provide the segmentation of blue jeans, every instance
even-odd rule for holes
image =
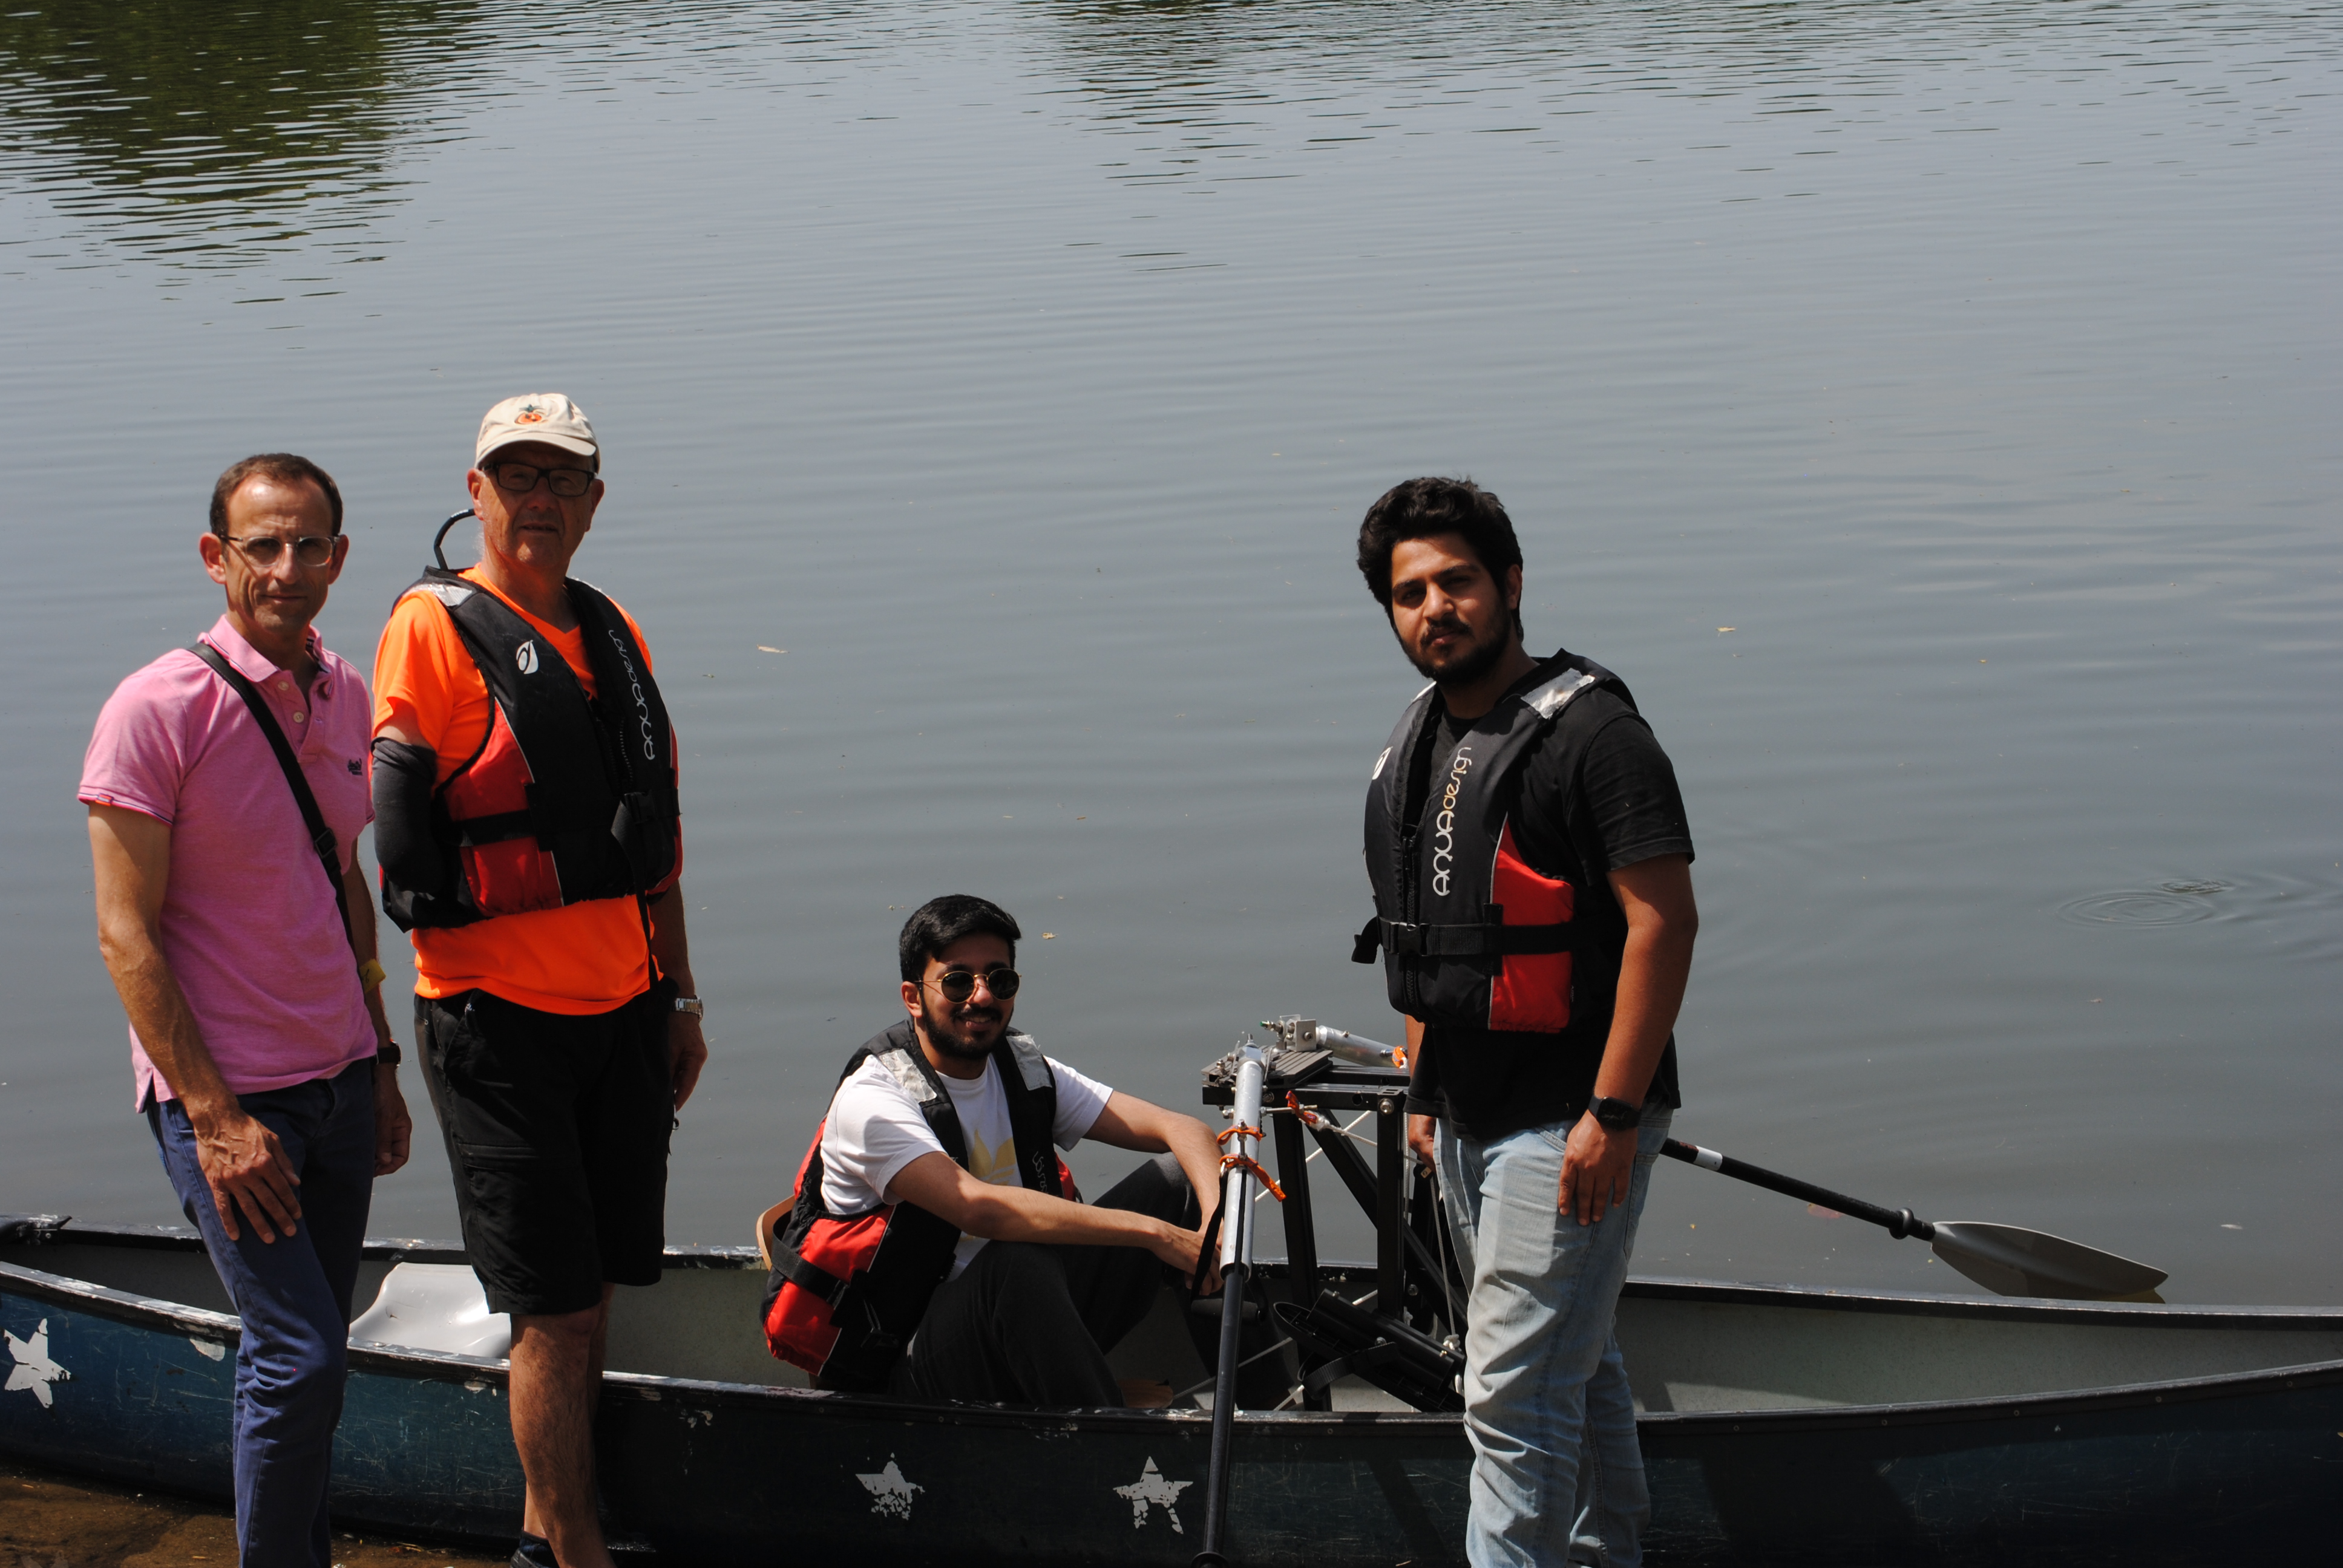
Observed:
[[[1475,1454],[1470,1486],[1467,1557],[1475,1568],[1528,1568],[1574,1563],[1635,1568],[1649,1505],[1628,1379],[1614,1331],[1615,1307],[1655,1158],[1667,1132],[1670,1111],[1654,1106],[1644,1113],[1628,1200],[1585,1228],[1558,1211],[1557,1195],[1569,1121],[1533,1128],[1484,1142],[1456,1135],[1441,1122],[1437,1141],[1440,1179],[1461,1263],[1469,1278],[1465,1426]]]
[[[367,1060],[332,1077],[238,1098],[244,1111],[277,1135],[297,1176],[301,1213],[294,1234],[263,1243],[241,1209],[236,1216],[241,1240],[229,1241],[198,1163],[194,1131],[178,1101],[150,1102],[146,1111],[166,1172],[191,1223],[196,1226],[242,1324],[236,1372],[233,1462],[236,1531],[242,1568],[330,1568],[327,1500],[334,1430],[341,1413],[351,1302],[370,1201],[375,1153],[374,1063]]]

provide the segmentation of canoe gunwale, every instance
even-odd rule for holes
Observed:
[[[2111,1385],[2003,1397],[1736,1412],[1637,1412],[1637,1428],[1657,1432],[1784,1432],[1840,1429],[1875,1429],[2075,1416],[2137,1408],[2233,1399],[2303,1388],[2343,1385],[2343,1359],[2187,1379]]]
[[[153,1328],[164,1325],[233,1343],[240,1338],[241,1322],[236,1315],[100,1285],[88,1281],[0,1261],[0,1280],[22,1282],[26,1296],[73,1304],[102,1318],[136,1326]]]
[[[1824,1289],[1785,1283],[1716,1281],[1693,1277],[1630,1276],[1621,1295],[1644,1299],[1946,1318],[2121,1327],[2162,1323],[2174,1326],[2325,1330],[2343,1329],[2343,1306],[2115,1302],[2070,1302],[2042,1298],[1981,1298],[1961,1293]]]
[[[2292,1328],[2317,1331],[2343,1327],[2343,1306],[2059,1301],[2046,1298],[1981,1297],[1966,1293],[1821,1288],[1782,1282],[1712,1280],[1702,1276],[1629,1276],[1622,1297],[1905,1315],[2124,1326],[2153,1322],[2186,1327]],[[132,1226],[75,1222],[69,1216],[0,1213],[0,1242],[25,1245],[95,1243],[133,1249],[199,1251],[202,1236],[189,1226]],[[458,1240],[375,1236],[365,1239],[361,1257],[368,1262],[465,1263],[468,1257]],[[761,1270],[762,1262],[753,1246],[685,1244],[666,1248],[662,1264],[666,1270]],[[1329,1259],[1320,1263],[1322,1271],[1372,1274],[1373,1263]],[[1259,1267],[1271,1277],[1282,1276],[1283,1260],[1267,1259]]]

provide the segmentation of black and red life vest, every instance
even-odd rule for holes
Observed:
[[[1435,686],[1428,686],[1408,705],[1372,774],[1366,806],[1364,849],[1378,912],[1354,941],[1353,961],[1373,963],[1378,945],[1384,951],[1389,1000],[1394,1010],[1425,1022],[1507,1031],[1557,1033],[1571,1024],[1574,951],[1592,935],[1581,898],[1607,899],[1607,890],[1587,891],[1532,864],[1513,830],[1523,769],[1549,735],[1568,748],[1586,744],[1561,718],[1577,698],[1601,687],[1634,706],[1619,678],[1583,657],[1560,652],[1541,665],[1523,688],[1471,724],[1452,751],[1434,755],[1424,734],[1439,712]],[[1564,777],[1576,777],[1574,761],[1564,759]],[[1426,802],[1410,821],[1408,804]]]
[[[949,1274],[961,1233],[957,1227],[912,1203],[886,1204],[859,1215],[834,1217],[823,1203],[821,1151],[826,1116],[799,1169],[793,1206],[767,1241],[772,1261],[761,1311],[771,1353],[807,1371],[820,1389],[870,1392],[881,1389],[926,1311],[930,1296]],[[1051,1143],[1057,1107],[1054,1078],[1046,1058],[1030,1036],[1011,1029],[990,1055],[1007,1100],[1021,1184],[1061,1198],[1073,1196],[1072,1181]],[[907,1018],[858,1049],[840,1075],[841,1084],[874,1056],[916,1101],[944,1151],[965,1170],[970,1163],[965,1137],[950,1097],[918,1043],[914,1027]]]
[[[431,749],[383,739],[375,741],[377,839],[387,911],[400,928],[463,926],[486,919],[602,899],[657,895],[674,884],[680,868],[680,828],[672,726],[647,660],[618,608],[597,589],[571,578],[566,587],[581,625],[598,696],[590,698],[560,652],[498,597],[447,569],[433,568],[405,593],[428,596],[445,608],[482,677],[490,696],[491,721],[478,749],[440,786]]]

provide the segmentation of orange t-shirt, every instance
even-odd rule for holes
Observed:
[[[419,928],[410,933],[417,957],[419,995],[436,999],[478,989],[528,1008],[579,1016],[610,1010],[645,991],[651,979],[641,914],[635,898],[620,897],[502,916],[458,928]],[[427,594],[405,596],[395,608],[378,645],[374,669],[374,732],[394,722],[436,752],[438,783],[444,783],[481,748],[493,713],[487,684],[444,606]],[[460,574],[521,616],[568,663],[590,697],[597,691],[582,628],[561,632],[497,591],[474,567]],[[619,608],[649,666],[651,660],[640,628]]]

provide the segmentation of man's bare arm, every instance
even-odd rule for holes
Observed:
[[[1595,1095],[1643,1103],[1682,1004],[1699,922],[1686,855],[1662,855],[1611,872],[1609,879],[1625,916],[1628,929],[1612,1024],[1594,1088]],[[1584,1115],[1569,1133],[1557,1201],[1561,1210],[1574,1211],[1580,1224],[1600,1222],[1610,1205],[1627,1196],[1637,1142],[1635,1129],[1608,1130]]]
[[[1132,1151],[1173,1153],[1188,1179],[1200,1204],[1200,1232],[1208,1228],[1221,1200],[1220,1148],[1212,1131],[1202,1121],[1116,1091],[1083,1137]]]
[[[294,1234],[300,1211],[296,1175],[276,1134],[245,1113],[201,1038],[200,1028],[160,947],[159,920],[166,889],[170,858],[170,826],[127,808],[92,804],[89,810],[100,952],[149,1060],[178,1096],[196,1136],[198,1158],[228,1238],[237,1240],[239,1207],[265,1243]]]
[[[1192,1275],[1198,1261],[1202,1235],[1134,1211],[1081,1204],[1021,1187],[980,1182],[945,1153],[923,1154],[897,1174],[885,1195],[890,1202],[911,1202],[966,1233],[998,1241],[1143,1247],[1184,1275]]]

